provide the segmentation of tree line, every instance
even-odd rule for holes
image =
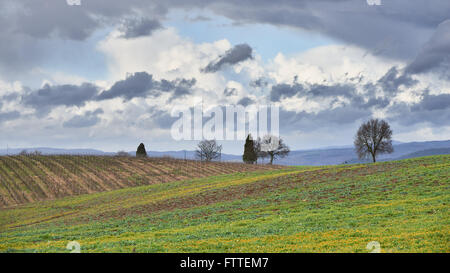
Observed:
[[[377,119],[371,119],[360,126],[354,138],[354,144],[356,153],[359,159],[371,158],[374,163],[376,159],[380,154],[393,152],[392,139],[392,131],[389,124],[386,121]],[[244,149],[242,157],[243,162],[249,164],[257,164],[259,160],[269,159],[268,164],[273,164],[274,160],[288,156],[290,149],[281,138],[269,134],[261,138],[253,139],[250,133],[245,140]],[[220,160],[222,152],[222,145],[220,145],[214,140],[203,140],[198,143],[195,153],[196,158],[202,161],[207,161]],[[142,142],[138,147],[136,153],[136,157],[147,157],[147,153]],[[119,152],[117,155],[125,156],[125,152]]]

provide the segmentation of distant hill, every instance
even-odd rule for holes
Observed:
[[[357,159],[353,146],[337,146],[318,149],[304,150],[295,150],[290,153],[288,157],[274,161],[275,164],[284,165],[311,165],[315,166],[326,165],[336,165],[346,163],[360,163],[371,162],[368,160],[361,160]],[[386,161],[430,155],[450,154],[450,140],[445,141],[436,141],[416,142],[404,143],[393,141],[394,145],[394,153],[386,155],[382,155],[377,159],[380,161]],[[104,152],[99,150],[89,149],[66,149],[44,148],[27,148],[26,151],[39,151],[43,154],[61,154],[84,155],[113,155],[116,153]],[[181,159],[195,159],[195,151],[185,151],[147,151],[148,155],[152,157],[169,157]],[[223,153],[221,157],[221,161],[234,162],[242,162],[242,156]],[[17,154],[24,150],[22,147],[21,149],[9,149],[9,155]],[[0,155],[4,155],[8,152],[4,149],[0,151]],[[130,151],[129,155],[135,155],[135,151]],[[260,163],[268,163],[267,159]]]
[[[370,162],[370,160],[361,160],[357,159],[353,146],[348,148],[330,149],[318,149],[302,151],[292,151],[287,158],[277,160],[275,164],[288,165],[333,165],[347,163],[363,163]],[[430,155],[450,154],[449,150],[450,148],[450,140],[445,141],[438,141],[416,142],[395,144],[397,142],[394,142],[394,151],[392,154],[386,154],[379,156],[378,161],[387,161],[405,158],[409,158]],[[434,150],[432,154],[427,154],[424,152],[429,150]]]
[[[37,147],[33,148],[18,148],[0,149],[0,155],[16,155],[22,152],[23,151],[32,152],[37,151],[44,155],[57,155],[55,154],[62,155],[112,155],[116,153],[114,153],[104,152],[100,150],[92,149],[64,149],[58,148],[40,147]]]
[[[397,158],[398,160],[412,158],[427,156],[440,155],[446,154],[450,154],[450,147],[448,148],[430,149],[420,151],[411,153]]]

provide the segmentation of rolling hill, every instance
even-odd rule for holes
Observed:
[[[67,243],[75,241],[81,245],[81,252],[368,252],[367,244],[374,241],[380,243],[380,252],[450,252],[450,213],[448,205],[450,201],[450,156],[444,155],[377,163],[314,167],[287,167],[280,169],[253,170],[196,178],[188,178],[177,181],[130,187],[109,191],[85,194],[35,202],[0,209],[0,252],[68,252]],[[201,175],[201,170],[191,169],[193,176]],[[11,182],[3,182],[1,189],[7,188]],[[85,183],[94,183],[92,179]]]

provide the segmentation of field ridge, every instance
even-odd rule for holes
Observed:
[[[166,158],[145,158],[102,156],[47,155],[21,155],[17,156],[0,156],[0,208],[37,201],[57,199],[62,197],[115,190],[123,188],[163,183],[224,174],[262,170],[279,169],[279,166],[257,165],[251,165],[239,163],[217,162],[204,162]]]

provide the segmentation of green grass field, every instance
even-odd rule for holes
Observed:
[[[370,241],[380,242],[381,252],[450,252],[450,156],[434,156],[384,163],[319,167],[288,167],[284,169],[262,170],[254,172],[236,173],[120,189],[111,191],[87,194],[25,204],[0,209],[0,252],[70,252],[66,247],[70,241],[80,242],[82,252],[370,252],[365,248]]]

